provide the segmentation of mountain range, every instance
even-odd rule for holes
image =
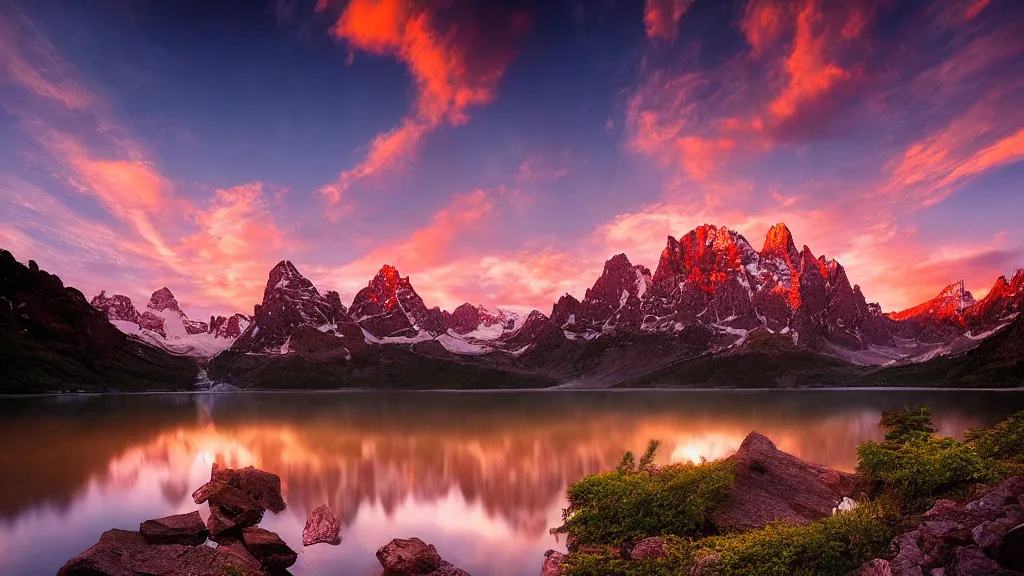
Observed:
[[[189,319],[167,287],[156,291],[141,313],[125,295],[99,293],[81,314],[100,313],[132,344],[159,349],[174,361],[189,356],[205,378],[242,387],[348,387],[427,388],[583,386],[754,386],[936,385],[1017,386],[1024,384],[1024,332],[1020,312],[1024,305],[1024,271],[998,279],[985,298],[977,300],[957,281],[942,289],[933,299],[903,311],[886,313],[868,300],[840,263],[797,246],[788,228],[780,223],[770,228],[759,251],[736,231],[712,225],[699,226],[677,239],[669,236],[653,273],[619,253],[606,262],[601,275],[580,299],[565,293],[547,315],[537,310],[524,314],[465,303],[450,312],[426,305],[409,279],[385,264],[346,308],[337,292],[319,290],[288,260],[271,269],[261,303],[255,305],[252,315],[232,314],[199,321]],[[21,266],[5,251],[0,315],[8,315],[4,330],[20,327],[17,294],[8,295],[8,285],[42,273],[32,264],[9,281],[7,267]]]

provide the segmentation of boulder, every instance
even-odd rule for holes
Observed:
[[[293,565],[297,559],[297,553],[288,546],[277,534],[258,527],[247,527],[242,530],[242,541],[250,554],[259,561],[262,566],[273,569],[284,569]]]
[[[982,550],[976,546],[958,547],[954,552],[952,560],[947,570],[948,576],[1019,576],[1019,572],[1003,568],[994,560],[986,556]]]
[[[140,533],[148,544],[179,544],[193,546],[202,544],[210,534],[198,511],[185,514],[175,515],[143,522],[140,526]]]
[[[856,574],[856,576],[894,576],[889,562],[883,559],[874,559],[861,567]]]
[[[102,535],[96,544],[67,562],[58,572],[58,576],[135,576],[142,574],[149,576],[174,576],[182,574],[193,576],[222,576],[227,573],[236,576],[262,576],[259,564],[251,559],[243,547],[239,550],[234,550],[229,547],[221,546],[215,549],[207,546],[189,546],[177,544],[150,545],[140,533],[121,530],[109,530]]]
[[[394,539],[389,543],[378,550],[376,555],[384,570],[384,576],[402,576],[427,575],[442,567],[442,559],[433,545],[428,545],[418,538]]]
[[[1009,567],[1017,570],[1024,571],[1024,524],[1021,524],[1008,531],[1004,537],[1000,550],[1000,554],[1005,564]]]
[[[470,574],[463,570],[453,565],[449,562],[443,559],[439,568],[429,573],[428,576],[470,576]]]
[[[696,561],[692,571],[693,576],[704,576],[713,573],[714,569],[721,560],[721,555],[718,553],[710,553],[701,557]]]
[[[221,483],[218,490],[209,495],[210,514],[207,524],[210,531],[215,538],[223,534],[258,524],[262,519],[264,511],[263,507],[255,503],[241,490],[228,484]]]
[[[914,531],[897,536],[894,540],[893,546],[897,552],[895,557],[890,563],[890,565],[893,576],[921,576],[923,573],[921,566],[925,561],[925,557],[920,548],[917,541],[918,533]]]
[[[549,550],[545,553],[540,576],[562,576],[563,572],[563,568],[562,565],[565,560],[565,554],[554,550]]]
[[[804,524],[830,516],[834,507],[854,492],[855,486],[852,475],[809,463],[780,450],[765,436],[755,432],[747,436],[736,453],[728,459],[734,464],[735,481],[729,498],[712,513],[712,522],[721,531],[739,531],[762,528],[772,522],[783,521],[796,524]]]
[[[211,480],[196,490],[192,495],[195,503],[200,504],[210,499],[212,495],[221,491],[225,484],[239,490],[246,495],[251,502],[263,509],[278,513],[284,510],[286,506],[281,493],[281,481],[280,476],[251,467],[234,470],[228,468],[220,469],[215,462],[211,470]]]
[[[666,544],[663,538],[657,537],[650,537],[642,540],[635,545],[630,553],[630,558],[634,560],[655,559],[659,559],[665,557],[666,553]]]
[[[306,521],[302,536],[303,547],[319,543],[325,543],[337,546],[341,541],[340,535],[341,523],[339,519],[326,504],[318,507],[311,512]]]
[[[973,538],[972,531],[966,527],[958,523],[950,521],[925,521],[920,524],[917,530],[922,549],[929,557],[938,558],[943,556],[945,551],[952,550],[958,547],[973,544]]]
[[[1000,546],[1008,529],[1005,524],[998,522],[985,522],[975,527],[972,531],[972,538],[974,543],[990,554]]]

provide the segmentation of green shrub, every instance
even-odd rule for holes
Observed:
[[[710,576],[844,576],[865,562],[883,554],[894,535],[891,519],[884,517],[879,507],[868,504],[849,512],[802,526],[774,524],[760,530],[693,540],[669,537],[667,557],[657,560],[627,561],[594,554],[573,554],[567,564],[566,576],[673,576],[692,573],[694,567],[700,559],[713,554],[718,555],[718,560],[705,566],[701,573]]]
[[[574,537],[581,545],[598,544],[617,546],[623,542],[631,543],[649,536],[673,535],[680,536],[700,536],[708,531],[710,510],[725,498],[733,481],[731,465],[721,462],[694,464],[674,464],[658,469],[650,467],[658,444],[652,442],[638,466],[634,466],[632,454],[627,452],[616,471],[590,475],[570,487],[567,492],[569,506],[563,511],[563,525],[553,531]]]
[[[924,506],[937,496],[953,494],[964,489],[972,483],[998,481],[1002,474],[1002,469],[997,462],[982,457],[971,443],[957,441],[951,438],[936,438],[929,409],[910,409],[885,413],[879,425],[890,427],[884,442],[866,442],[858,446],[858,474],[883,484],[884,488],[895,493],[902,504],[910,509]]]
[[[973,443],[978,454],[983,457],[1016,463],[1024,465],[1024,410],[1008,416],[1008,417],[994,426],[987,428],[983,427],[971,428],[965,433],[966,441]]]

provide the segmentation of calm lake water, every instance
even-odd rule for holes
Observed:
[[[208,479],[213,461],[233,467],[252,465],[281,475],[288,509],[279,515],[268,514],[262,525],[277,533],[300,552],[294,575],[380,575],[374,551],[392,538],[416,536],[436,545],[442,556],[477,576],[537,576],[545,549],[563,547],[547,530],[559,523],[566,487],[586,474],[613,468],[624,450],[642,451],[650,438],[662,440],[661,462],[727,456],[752,429],[765,433],[783,449],[814,462],[849,471],[856,467],[855,445],[882,435],[876,424],[882,410],[911,405],[931,405],[942,434],[960,436],[968,426],[993,423],[1024,406],[1024,392],[856,391],[637,391],[621,392],[546,391],[477,393],[258,393],[0,398],[0,575],[52,575],[69,558],[91,545],[107,528],[137,529],[141,520],[196,510],[189,494]],[[343,519],[342,545],[301,548],[301,533],[307,512],[326,502]]]

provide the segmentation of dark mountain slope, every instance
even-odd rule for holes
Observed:
[[[953,387],[995,387],[1004,388],[1024,386],[1024,316],[1018,316],[1014,321],[967,352],[951,357],[941,356],[923,363],[891,367],[872,371],[861,379],[862,385],[875,386],[899,386],[918,387],[922,386]]]
[[[0,393],[35,393],[65,390],[109,391],[173,390],[191,388],[197,372],[197,365],[192,360],[172,356],[163,351],[130,339],[108,322],[105,315],[91,306],[80,291],[64,286],[60,278],[42,270],[32,261],[26,266],[18,262],[10,252],[0,249]]]

